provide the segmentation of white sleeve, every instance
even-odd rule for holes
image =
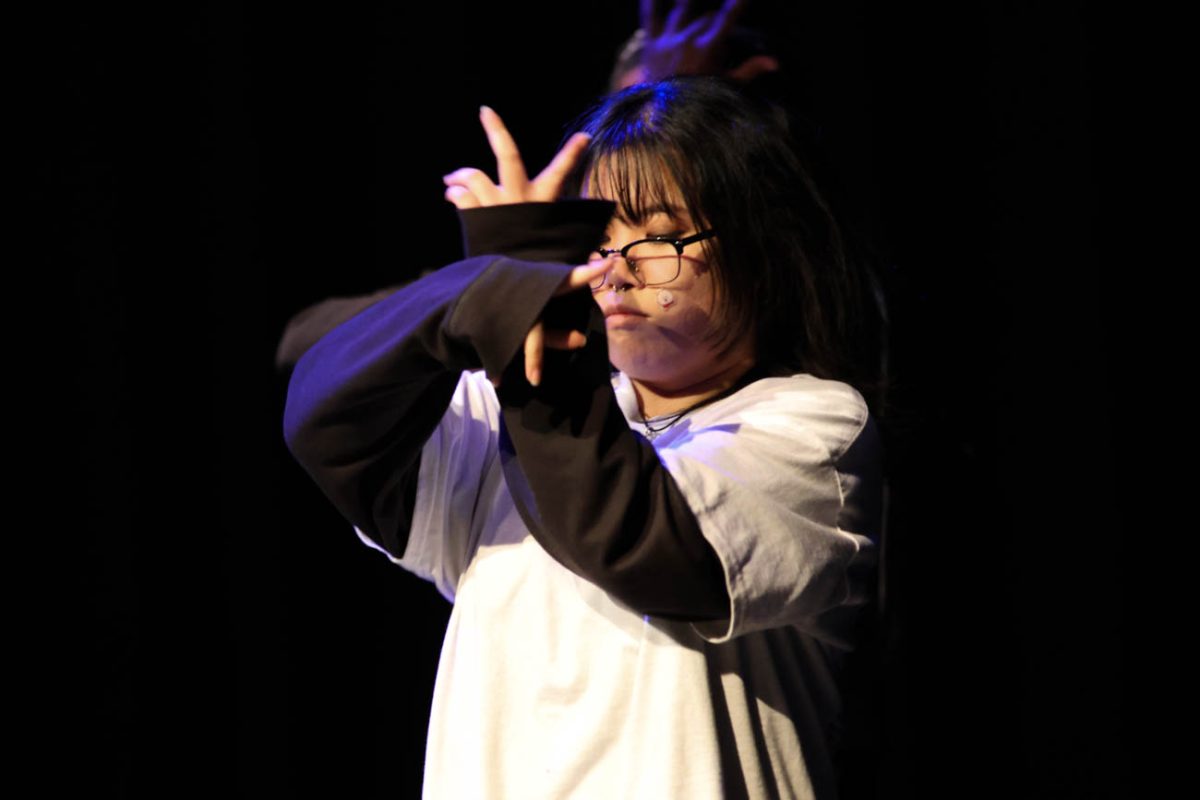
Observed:
[[[706,540],[713,546],[722,564],[730,598],[729,620],[693,624],[696,631],[710,642],[722,642],[751,631],[792,625],[837,644],[844,636],[840,628],[844,609],[865,603],[870,595],[881,511],[882,491],[879,442],[862,398],[848,385],[804,376],[760,380],[695,418],[687,429],[657,442],[660,457],[684,494]]]
[[[479,499],[485,483],[498,469],[499,405],[493,388],[482,371],[463,373],[448,407],[437,427],[422,449],[413,519],[406,547],[402,559],[391,559],[400,566],[433,583],[444,597],[453,602],[459,580],[469,564],[480,538],[487,515],[479,509]],[[359,531],[358,536],[371,547],[382,549]]]

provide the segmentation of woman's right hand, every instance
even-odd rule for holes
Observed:
[[[445,198],[459,209],[465,209],[526,202],[550,202],[558,198],[565,180],[590,140],[587,134],[580,132],[573,135],[554,157],[548,166],[531,181],[528,177],[516,143],[497,113],[484,105],[480,112],[480,119],[497,162],[499,184],[494,183],[487,174],[477,168],[462,168],[444,176]],[[523,344],[526,379],[535,386],[541,383],[544,349],[577,349],[585,346],[586,338],[582,332],[574,330],[547,330],[540,318],[528,332]],[[587,264],[574,267],[556,291],[555,297],[586,288],[592,280],[607,271],[611,258],[597,264]],[[489,376],[494,384],[498,384],[499,376]]]
[[[486,173],[476,168],[465,167],[443,176],[446,187],[444,198],[460,209],[526,202],[550,202],[558,198],[566,177],[579,159],[589,140],[587,133],[576,132],[535,179],[529,180],[516,143],[497,113],[484,105],[480,111],[480,119],[497,162],[499,184],[494,183]]]

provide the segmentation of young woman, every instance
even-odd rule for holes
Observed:
[[[679,79],[631,88],[600,103],[545,171],[531,182],[505,126],[488,108],[480,113],[499,164],[499,184],[475,169],[448,175],[446,195],[460,210],[469,256],[379,301],[324,336],[297,364],[289,391],[285,432],[292,451],[364,539],[405,568],[433,582],[455,605],[442,652],[428,743],[425,789],[427,797],[832,797],[840,699],[836,681],[856,615],[869,598],[880,518],[880,453],[867,404],[851,384],[856,285],[828,213],[790,150],[784,128],[771,113],[716,79]],[[552,202],[564,191],[582,199]]]

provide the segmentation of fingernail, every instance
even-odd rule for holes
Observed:
[[[489,106],[485,105],[480,105],[480,114],[482,115],[488,112],[495,113]]]
[[[536,368],[531,371],[529,381],[531,385],[536,386],[540,385],[541,375],[541,370]]]

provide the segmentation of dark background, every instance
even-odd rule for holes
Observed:
[[[349,9],[214,3],[142,14],[95,10],[58,21],[65,56],[41,61],[66,124],[54,128],[43,173],[56,207],[51,240],[73,348],[64,446],[75,456],[69,509],[80,539],[70,559],[75,600],[53,636],[70,644],[48,676],[57,688],[49,741],[70,756],[47,780],[81,780],[98,796],[172,796],[182,787],[214,796],[417,796],[437,653],[449,606],[431,589],[362,545],[287,455],[279,426],[286,381],[271,364],[283,323],[308,302],[396,283],[459,257],[457,225],[439,177],[460,165],[493,166],[476,114],[482,102],[504,115],[532,170],[549,160],[569,121],[603,91],[616,49],[636,26],[634,2],[492,4],[448,1],[419,8],[376,2]],[[800,4],[760,0],[745,19],[765,28],[786,69],[778,85],[799,110],[810,160],[844,221],[873,256],[893,295],[896,362],[892,453],[894,516],[887,554],[890,631],[879,725],[881,797],[1101,797],[1126,793],[1121,596],[1120,512],[1112,409],[1115,288],[1097,268],[1092,110],[1103,100],[1093,19],[1086,5],[990,2],[935,12],[851,2]]]

